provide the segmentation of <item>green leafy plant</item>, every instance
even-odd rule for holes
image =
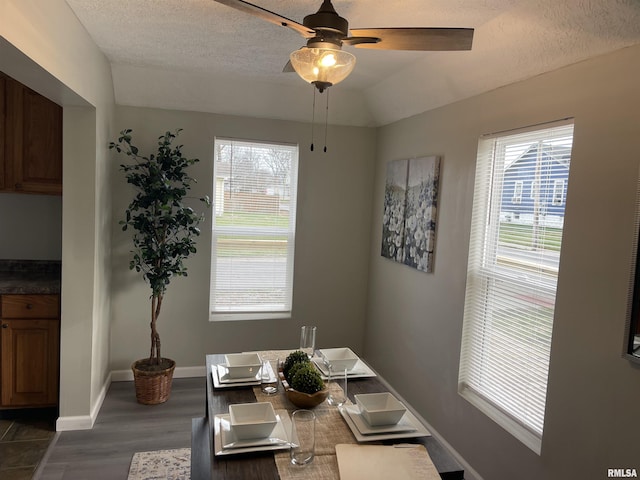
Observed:
[[[308,355],[304,352],[300,350],[296,350],[288,355],[285,360],[283,364],[283,374],[286,380],[291,383],[292,378],[291,376],[292,370],[297,364],[301,363],[305,364],[310,362]]]
[[[184,203],[194,179],[187,174],[187,168],[200,160],[185,158],[181,151],[182,145],[174,146],[173,142],[181,130],[166,133],[158,138],[157,153],[143,156],[132,142],[131,128],[120,132],[117,142],[110,142],[109,147],[132,158],[133,163],[120,165],[127,182],[136,188],[136,194],[125,211],[125,219],[120,222],[123,231],[133,229],[133,254],[129,267],[141,273],[151,288],[151,346],[148,364],[155,367],[162,363],[160,336],[156,326],[165,293],[172,279],[177,276],[187,276],[187,268],[184,263],[185,259],[196,253],[196,239],[200,234],[199,226],[204,214],[196,212]],[[205,196],[199,200],[210,206],[209,198]]]
[[[324,382],[316,368],[309,362],[302,364],[295,370],[295,374],[292,376],[291,385],[297,391],[309,394],[313,394],[323,389],[324,387]]]
[[[291,383],[291,381],[295,375],[298,370],[302,367],[306,366],[309,362],[297,362],[299,363],[294,363],[289,370],[286,378],[289,383]]]

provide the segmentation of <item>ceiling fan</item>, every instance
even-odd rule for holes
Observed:
[[[295,71],[306,81],[313,84],[320,92],[346,78],[355,67],[355,57],[350,53],[342,50],[342,44],[363,48],[389,50],[446,51],[471,50],[474,30],[470,28],[438,28],[426,27],[349,29],[347,20],[338,15],[330,0],[324,0],[318,11],[304,17],[302,24],[278,14],[243,0],[214,0],[220,3],[258,17],[274,24],[292,29],[307,39],[307,45],[289,55],[291,60],[285,67],[285,71]]]

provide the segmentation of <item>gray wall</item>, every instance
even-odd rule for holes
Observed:
[[[374,174],[375,130],[366,128],[330,127],[328,134],[328,154],[316,147],[315,152],[309,152],[311,129],[309,124],[271,120],[131,107],[117,107],[116,129],[132,128],[135,142],[142,152],[149,153],[155,148],[158,136],[167,130],[184,129],[179,138],[184,154],[202,160],[190,170],[198,181],[193,196],[211,195],[212,188],[214,136],[299,143],[300,151],[293,315],[291,319],[263,321],[208,322],[208,313],[211,230],[210,218],[202,227],[197,255],[188,261],[189,277],[174,279],[167,292],[158,325],[162,341],[163,354],[176,360],[179,367],[203,366],[206,353],[279,348],[296,348],[299,337],[299,327],[304,324],[318,325],[318,346],[352,345],[357,352],[362,350],[366,303],[371,213],[370,204]],[[117,166],[129,159],[113,154],[113,270],[111,366],[115,370],[127,369],[133,361],[148,355],[150,291],[139,275],[128,270],[130,243],[129,232],[122,232],[118,223],[133,193]],[[316,145],[323,140],[322,128],[316,127]]]
[[[2,233],[0,243],[0,259],[62,260],[62,200],[61,196],[2,193],[0,197],[0,225],[2,225]]]
[[[640,468],[638,447],[640,387],[640,370],[621,357],[631,262],[635,196],[640,155],[640,90],[636,81],[640,77],[640,48],[635,47],[553,72],[408,119],[379,129],[372,218],[370,281],[364,355],[461,455],[486,480],[606,479],[608,468]],[[480,135],[564,118],[575,117],[575,131],[551,357],[546,418],[541,457],[534,453],[456,394],[477,142]],[[380,257],[381,221],[386,161],[424,155],[443,156],[434,273],[424,274]]]

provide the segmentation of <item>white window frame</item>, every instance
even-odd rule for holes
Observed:
[[[565,179],[555,179],[554,182],[552,202],[552,205],[556,206],[560,206],[564,204]]]
[[[505,252],[503,244],[499,249],[501,227],[500,214],[505,178],[505,166],[510,162],[508,149],[520,142],[560,141],[560,138],[573,139],[573,122],[565,121],[529,129],[486,136],[479,140],[467,279],[458,391],[463,397],[536,453],[541,451],[551,338],[557,281],[557,265],[550,269],[546,263],[550,250],[543,248],[534,249],[520,260],[517,254]]]
[[[512,201],[513,204],[521,204],[524,184],[525,183],[521,180],[516,180],[514,183],[514,187]]]
[[[534,181],[531,181],[531,189],[530,196],[529,198],[533,200],[538,198],[539,192],[539,184],[536,180],[532,180]]]
[[[209,312],[209,321],[257,320],[290,318],[291,314],[293,298],[293,275],[294,267],[296,227],[297,181],[299,155],[298,146],[293,144],[226,138],[215,138],[214,150],[213,196],[215,205],[212,209],[212,237]],[[227,179],[223,182],[219,181],[219,176],[218,146],[221,142],[234,148],[236,146],[261,148],[278,147],[292,152],[292,158],[288,184],[284,186],[288,197],[289,222],[287,227],[257,227],[250,225],[217,225],[216,219],[224,209],[218,204],[224,197],[224,192],[219,191],[220,187],[227,184]],[[258,238],[265,235],[275,235],[286,236],[287,246],[286,262],[284,268],[284,302],[251,304],[236,306],[226,305],[216,305],[216,291],[218,284],[225,282],[224,278],[218,280],[217,274],[218,250],[217,246],[219,237],[230,234],[247,238]],[[279,269],[276,275],[282,275]]]

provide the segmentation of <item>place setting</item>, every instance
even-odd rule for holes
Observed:
[[[260,385],[264,378],[273,380],[274,384],[277,380],[277,376],[273,369],[268,361],[263,361],[258,353],[234,353],[225,355],[225,363],[221,364],[212,365],[211,372],[214,388],[230,388],[244,386],[253,386]]]
[[[422,437],[431,435],[418,419],[390,392],[379,393],[361,394],[354,395],[356,405],[346,404],[339,407],[339,412],[351,430],[358,442],[366,442],[393,439]]]
[[[332,370],[337,371],[346,370],[346,374],[348,378],[365,378],[376,377],[376,373],[348,347],[342,347],[338,348],[319,349],[316,354],[310,359],[318,369],[325,380],[330,376]]]
[[[229,405],[229,413],[215,415],[214,432],[214,447],[216,456],[261,451],[290,449],[291,418],[286,410],[275,410],[270,402],[258,402],[253,403],[235,404]]]

